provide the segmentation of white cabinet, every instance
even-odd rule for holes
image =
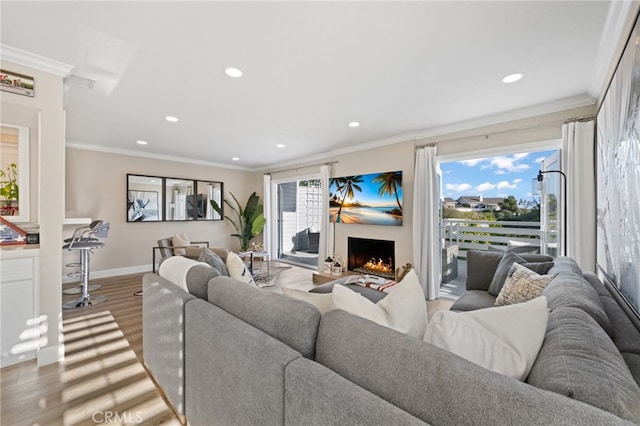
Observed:
[[[41,322],[38,311],[39,267],[39,249],[8,249],[3,248],[0,252],[0,367],[2,367],[36,357],[37,350],[40,344],[40,336],[47,332],[41,328],[46,326],[46,322]]]

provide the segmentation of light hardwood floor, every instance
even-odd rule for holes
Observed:
[[[0,425],[93,425],[97,423],[174,424],[180,424],[142,365],[142,298],[132,293],[141,290],[143,274],[130,275],[91,280],[92,284],[103,286],[92,294],[105,296],[109,299],[103,304],[88,308],[63,311],[63,332],[65,343],[65,358],[64,362],[38,368],[35,359],[0,369]],[[272,261],[271,266],[292,266],[280,272],[275,285],[264,290],[279,292],[281,287],[292,287],[307,291],[314,287],[311,270]],[[447,309],[453,301],[441,299],[426,304],[430,316],[439,309]],[[75,299],[78,295],[63,295],[63,303]],[[76,285],[68,284],[65,289]],[[110,416],[110,422],[104,421]]]

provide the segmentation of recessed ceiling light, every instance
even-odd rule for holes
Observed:
[[[284,144],[280,143],[275,146],[278,148],[284,148],[287,146]]]
[[[229,77],[238,78],[242,77],[243,73],[240,69],[230,67],[225,69],[225,72]]]
[[[510,83],[515,82],[523,78],[524,74],[525,73],[512,73],[514,74],[510,74],[502,78],[502,82],[505,83]]]
[[[179,120],[179,119],[173,116],[167,116],[165,117],[166,121],[173,122],[178,122]]]
[[[232,157],[232,160],[234,161],[238,161],[241,159],[238,157]]]
[[[147,142],[143,140],[137,140],[136,143],[140,145],[147,145]]]
[[[353,122],[348,123],[348,126],[353,128],[361,126],[360,125],[360,123],[358,122],[353,121]]]

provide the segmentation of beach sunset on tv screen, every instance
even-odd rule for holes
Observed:
[[[402,171],[388,172],[330,178],[329,190],[330,204],[330,221],[336,223],[385,225],[402,226]]]

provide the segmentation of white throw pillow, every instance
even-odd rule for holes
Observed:
[[[190,241],[188,237],[185,233],[181,233],[173,236],[172,239],[172,247],[186,247],[190,245]],[[178,249],[173,249],[174,255],[178,256],[182,256],[186,255],[186,248],[176,248]]]
[[[340,309],[352,314],[372,321],[383,326],[391,328],[391,323],[390,318],[386,311],[377,304],[371,301],[360,294],[340,284],[335,284],[332,291],[332,302],[335,309]]]
[[[283,294],[287,296],[305,301],[312,304],[323,314],[333,309],[332,297],[332,293],[312,293],[305,291],[297,289],[291,288],[282,288]]]
[[[256,285],[254,279],[243,260],[235,253],[230,251],[227,256],[226,262],[226,266],[230,277],[242,282],[244,282],[254,286]]]
[[[188,289],[186,280],[188,272],[193,266],[200,265],[205,265],[210,268],[210,266],[204,262],[200,262],[181,256],[173,256],[165,259],[160,265],[158,272],[160,276],[176,284],[188,292]]]
[[[386,297],[376,303],[342,285],[336,284],[333,289],[333,304],[336,309],[341,309],[353,314],[370,320],[379,324],[422,339],[427,323],[427,311],[424,293],[414,270],[410,270],[400,282],[392,287]]]
[[[423,340],[495,372],[523,381],[528,375],[542,345],[546,330],[548,314],[546,297],[542,296],[524,303],[490,308],[467,312],[439,311],[430,319]]]
[[[541,275],[536,272],[529,269],[524,266],[514,262],[509,270],[506,280],[495,301],[495,305],[507,305],[525,302],[540,296],[545,288],[553,279],[555,275]]]
[[[396,330],[418,338],[422,338],[427,326],[428,319],[425,296],[416,273],[412,268],[403,278],[402,280],[390,288],[387,296],[378,302],[378,305],[384,309],[390,317],[391,327]]]

